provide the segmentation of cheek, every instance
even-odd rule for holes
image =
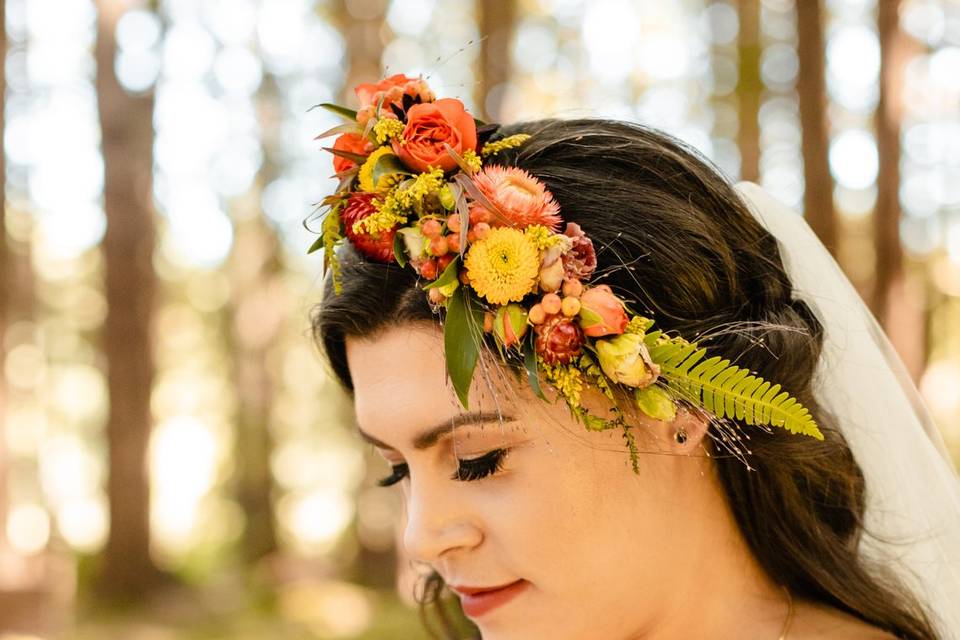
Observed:
[[[667,570],[670,560],[667,552],[677,508],[663,484],[668,481],[654,456],[641,457],[641,474],[634,474],[624,453],[591,450],[581,443],[562,449],[555,444],[551,453],[543,442],[537,442],[535,451],[530,451],[508,496],[503,496],[497,508],[496,525],[500,541],[516,563],[517,569],[558,602],[582,600],[584,593],[596,593],[598,598],[614,598],[620,587],[628,589],[636,596],[645,583],[652,587]]]

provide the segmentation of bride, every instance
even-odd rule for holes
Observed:
[[[397,484],[405,502],[403,544],[408,557],[431,570],[419,598],[436,637],[533,640],[719,638],[918,638],[960,638],[960,488],[935,428],[887,341],[849,283],[803,221],[754,184],[731,185],[695,151],[657,130],[607,119],[545,120],[476,130],[418,80],[398,76],[356,89],[362,107],[333,148],[341,187],[330,199],[323,240],[332,265],[313,330],[336,377],[352,396],[360,435],[393,467],[381,485]],[[778,408],[750,408],[742,393],[765,380],[776,384]],[[686,377],[697,359],[715,356],[721,373],[701,388]],[[408,209],[395,208],[417,188],[428,195]],[[465,631],[444,603],[453,603],[473,624]],[[425,159],[441,134],[445,152]],[[558,232],[533,236],[534,225]]]

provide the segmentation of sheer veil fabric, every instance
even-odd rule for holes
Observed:
[[[866,533],[861,540],[862,553],[893,570],[927,607],[944,639],[960,640],[960,481],[932,417],[893,346],[844,273],[800,214],[783,204],[757,184],[742,181],[734,187],[754,215],[777,238],[787,272],[793,284],[795,297],[806,301],[825,328],[825,343],[815,377],[815,396],[835,417],[865,475],[867,491]]]

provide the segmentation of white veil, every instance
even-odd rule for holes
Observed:
[[[895,349],[834,259],[801,216],[754,183],[742,182],[734,187],[753,213],[779,241],[784,264],[794,288],[794,296],[806,301],[825,328],[825,342],[815,379],[815,396],[835,417],[865,475],[867,493],[866,530],[878,537],[863,536],[861,552],[893,570],[927,607],[944,639],[960,639],[960,481],[928,410]]]

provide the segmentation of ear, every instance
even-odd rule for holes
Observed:
[[[679,405],[674,420],[670,422],[668,427],[669,445],[672,450],[679,453],[688,453],[698,448],[706,435],[710,420],[709,415],[698,409]],[[677,433],[682,433],[686,436],[683,442],[678,442]]]

